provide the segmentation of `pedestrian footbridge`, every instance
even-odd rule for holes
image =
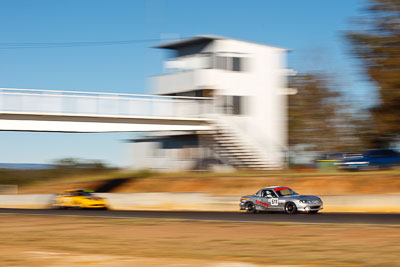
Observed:
[[[131,132],[140,131],[144,132],[151,131],[206,130],[210,129],[208,115],[215,112],[212,98],[206,98],[167,96],[89,92],[65,91],[30,89],[0,88],[0,131],[31,131],[54,132]]]
[[[217,112],[214,98],[208,98],[129,94],[44,90],[30,89],[0,88],[0,131],[23,131],[91,133],[100,132],[137,132],[164,131],[201,131],[210,137],[212,150],[217,154],[222,161],[237,168],[248,169],[275,169],[280,167],[271,160],[270,144],[252,137],[251,133],[243,131],[242,127],[237,125],[226,116]]]

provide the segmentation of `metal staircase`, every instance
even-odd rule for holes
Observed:
[[[249,142],[244,134],[238,132],[233,126],[226,122],[215,122],[214,125],[215,130],[212,135],[213,145],[213,149],[221,161],[238,169],[257,170],[269,170],[280,169],[280,166],[270,163],[261,150],[256,144]]]

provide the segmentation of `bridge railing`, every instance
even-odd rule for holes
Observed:
[[[131,94],[102,93],[94,92],[62,91],[53,90],[0,88],[0,113],[17,114],[38,114],[61,115],[92,116],[144,117],[163,118],[201,118],[215,111],[212,98],[197,97],[163,96],[153,95]]]

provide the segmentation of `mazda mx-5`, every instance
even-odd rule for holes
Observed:
[[[240,202],[240,209],[245,210],[249,213],[255,213],[259,211],[280,211],[284,212],[288,214],[294,214],[298,212],[316,213],[323,208],[323,202],[319,197],[311,195],[301,195],[297,193],[288,187],[278,186],[274,186],[270,187],[266,187],[261,189],[256,193],[252,195],[242,196]]]

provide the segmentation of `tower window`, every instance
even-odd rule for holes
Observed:
[[[243,69],[242,64],[243,66],[243,59],[240,57],[231,57],[221,56],[217,56],[216,59],[216,64],[215,68],[218,69],[228,70],[233,71],[242,71]]]
[[[235,71],[241,71],[241,58],[237,57],[233,57],[232,60],[232,70]]]

